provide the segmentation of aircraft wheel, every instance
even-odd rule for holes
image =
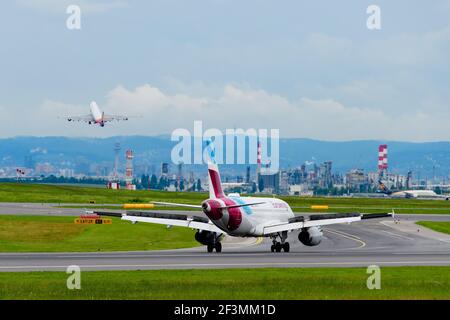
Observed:
[[[220,253],[222,250],[222,246],[221,242],[217,242],[215,246],[215,249],[217,253]]]
[[[281,252],[282,247],[280,242],[277,242],[275,246],[275,251],[277,252]]]
[[[290,250],[290,246],[289,242],[285,242],[283,245],[283,248],[284,252],[289,252]]]
[[[212,244],[208,244],[207,247],[207,251],[208,253],[212,253],[214,249],[214,245]]]

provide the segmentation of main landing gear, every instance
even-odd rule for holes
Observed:
[[[271,236],[273,243],[271,246],[271,252],[281,252],[282,250],[285,252],[289,252],[290,250],[290,246],[289,242],[286,242],[287,238],[287,231],[283,231],[280,235],[280,233],[274,234],[276,235]],[[277,241],[278,236],[280,239],[280,241]]]
[[[195,239],[203,245],[206,245],[207,249],[207,252],[210,253],[214,251],[214,250],[219,253],[222,251],[222,243],[221,245],[222,234],[218,234],[214,232],[206,231],[198,231],[195,235]]]
[[[221,242],[217,242],[215,243],[209,243],[207,246],[207,251],[208,253],[212,253],[214,250],[215,249],[217,253],[220,253],[222,250],[222,246]]]

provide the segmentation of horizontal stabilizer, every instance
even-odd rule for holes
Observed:
[[[260,202],[256,203],[252,203],[240,204],[232,205],[221,207],[221,209],[240,208],[238,207],[252,206],[266,203],[264,202]]]

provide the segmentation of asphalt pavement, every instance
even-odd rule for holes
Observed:
[[[77,265],[83,270],[133,270],[156,269],[230,268],[291,267],[366,267],[370,265],[387,266],[450,266],[450,236],[428,230],[413,223],[421,220],[436,221],[450,221],[450,215],[396,215],[396,221],[390,218],[367,220],[347,225],[334,225],[323,228],[324,238],[320,245],[313,247],[304,246],[297,238],[298,232],[289,233],[291,252],[270,253],[270,238],[238,238],[228,237],[223,240],[223,253],[207,253],[205,247],[160,251],[92,253],[0,253],[0,271],[64,271],[69,265]],[[63,208],[48,204],[10,203],[0,203],[0,214],[56,215],[77,216],[83,213],[83,209]],[[184,213],[192,215],[192,211]]]

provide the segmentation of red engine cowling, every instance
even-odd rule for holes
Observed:
[[[242,224],[242,214],[239,208],[234,207],[225,209],[223,209],[223,205],[227,206],[236,205],[236,203],[229,199],[224,198],[219,202],[218,200],[212,199],[205,200],[202,204],[203,211],[211,220],[215,221],[216,225],[220,228],[224,230],[233,231],[237,230]]]
[[[221,208],[221,204],[217,201],[212,199],[207,199],[209,200],[205,200],[202,204],[202,209],[205,214],[212,220],[219,220],[223,217],[223,213]]]

